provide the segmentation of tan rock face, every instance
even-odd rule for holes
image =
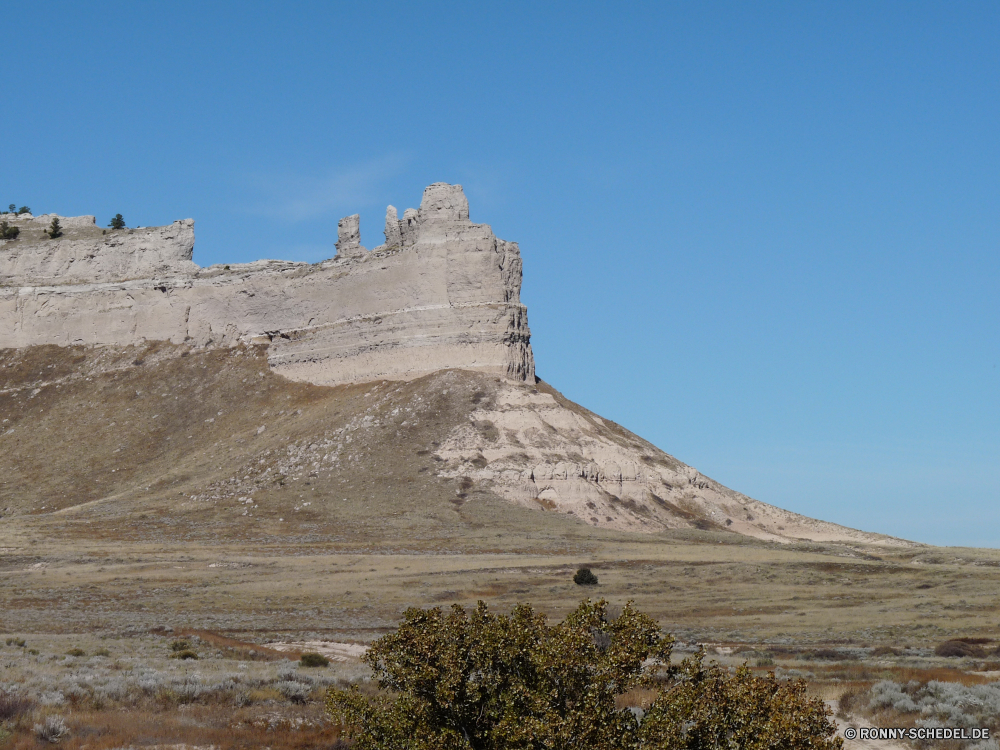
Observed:
[[[426,189],[419,211],[407,208],[401,221],[387,211],[387,244],[370,252],[361,247],[357,215],[340,221],[337,257],[316,265],[270,261],[202,269],[192,262],[193,220],[142,230],[100,230],[92,217],[60,218],[66,236],[55,240],[41,239],[53,216],[14,219],[11,223],[23,229],[21,239],[0,243],[0,348],[48,344],[130,345],[154,339],[201,346],[229,346],[241,343],[267,344],[270,366],[288,378],[322,384],[408,379],[441,369],[461,368],[486,372],[519,381],[534,382],[534,366],[526,310],[519,298],[522,268],[518,244],[496,239],[488,225],[471,223],[462,187],[437,182]]]

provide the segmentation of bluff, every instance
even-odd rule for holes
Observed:
[[[21,232],[0,250],[0,516],[69,513],[85,524],[93,513],[129,518],[157,509],[173,524],[182,512],[193,530],[218,523],[232,536],[297,517],[323,539],[343,535],[347,518],[356,526],[356,543],[400,532],[411,541],[418,527],[450,540],[459,529],[509,528],[526,508],[544,514],[525,522],[529,528],[580,523],[614,532],[656,532],[678,529],[727,532],[774,541],[807,540],[897,544],[894,540],[803,517],[734,492],[628,431],[575,404],[536,378],[525,306],[520,301],[522,266],[518,244],[497,239],[488,225],[472,223],[461,186],[437,183],[426,188],[418,210],[387,208],[384,244],[370,251],[361,246],[358,214],[340,220],[335,258],[316,264],[269,261],[202,268],[193,263],[194,221],[179,221],[165,227],[102,231],[91,216],[60,219],[65,235],[54,240],[43,234],[54,215],[7,217]]]
[[[321,385],[410,379],[448,368],[479,371],[519,382],[535,382],[526,307],[520,301],[522,265],[518,244],[497,239],[488,225],[472,223],[462,186],[436,183],[425,189],[419,210],[406,209],[402,220],[391,205],[386,212],[385,244],[369,252],[360,245],[358,215],[340,221],[336,257],[317,264],[271,261],[202,268],[192,262],[195,223],[188,218],[166,227],[99,230],[94,217],[12,216],[4,217],[21,231],[18,239],[0,243],[0,348],[17,348],[44,344],[129,346],[156,340],[202,347],[266,344],[269,367],[287,378]],[[53,240],[43,234],[54,218],[60,218],[64,236]]]

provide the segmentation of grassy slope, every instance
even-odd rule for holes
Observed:
[[[819,544],[777,545],[722,532],[679,531],[649,536],[595,529],[563,515],[513,506],[476,484],[436,477],[434,450],[451,428],[492,395],[496,381],[471,373],[439,373],[416,381],[324,388],[287,381],[270,373],[257,350],[183,352],[168,346],[127,350],[38,348],[0,353],[0,583],[1,630],[64,632],[140,629],[166,624],[243,632],[268,631],[371,635],[391,626],[406,606],[486,599],[501,606],[527,600],[558,616],[589,593],[620,603],[631,597],[678,634],[700,638],[756,640],[781,637],[820,643],[842,640],[936,642],[947,635],[991,634],[1000,601],[990,593],[1000,581],[1000,556],[991,551],[912,549],[891,550]],[[577,565],[591,564],[602,583],[587,591],[570,582]]]

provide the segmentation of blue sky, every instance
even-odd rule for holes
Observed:
[[[474,220],[491,224],[499,237],[520,242],[525,266],[524,288],[539,374],[574,400],[624,425],[728,486],[782,507],[836,522],[937,544],[1000,546],[1000,355],[998,299],[1000,276],[1000,4],[982,2],[534,3],[176,2],[129,3],[37,2],[9,17],[0,51],[7,107],[0,108],[0,201],[68,215],[123,213],[130,225],[152,225],[196,218],[196,261],[204,264],[272,257],[315,261],[332,255],[338,217],[359,211],[364,244],[379,245],[385,205],[417,206],[424,186],[437,180],[464,184]]]

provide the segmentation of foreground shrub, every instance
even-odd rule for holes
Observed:
[[[65,737],[69,735],[69,730],[62,716],[48,716],[42,723],[34,725],[33,730],[35,734],[40,740],[52,743],[57,743]]]
[[[757,677],[745,664],[732,675],[717,665],[704,666],[703,653],[683,661],[672,677],[670,686],[655,700],[641,723],[639,747],[696,750],[703,748],[738,748],[742,750],[765,750],[769,748],[841,748],[842,740],[835,736],[835,727],[829,720],[829,712],[822,700],[806,696],[806,684],[801,680],[779,682],[773,673]]]
[[[365,655],[384,693],[374,697],[331,688],[326,701],[328,716],[346,726],[358,750],[444,749],[495,750],[525,748],[614,750],[732,748],[809,748],[813,750],[839,750],[841,746],[822,700],[806,698],[804,682],[778,683],[773,675],[759,679],[745,667],[732,676],[718,667],[704,667],[701,655],[669,667],[673,637],[662,635],[654,620],[627,605],[616,619],[609,619],[606,602],[584,602],[561,623],[551,626],[528,605],[518,605],[509,616],[491,614],[482,601],[470,614],[456,604],[448,614],[439,609],[408,609],[397,631],[376,641]],[[642,686],[659,692],[641,721],[633,710],[616,708],[616,697]]]
[[[327,667],[330,663],[329,659],[318,653],[308,652],[310,653],[303,653],[300,659],[300,664],[304,667]]]
[[[578,569],[573,578],[574,582],[578,585],[597,585],[599,579],[589,568],[583,567]]]

